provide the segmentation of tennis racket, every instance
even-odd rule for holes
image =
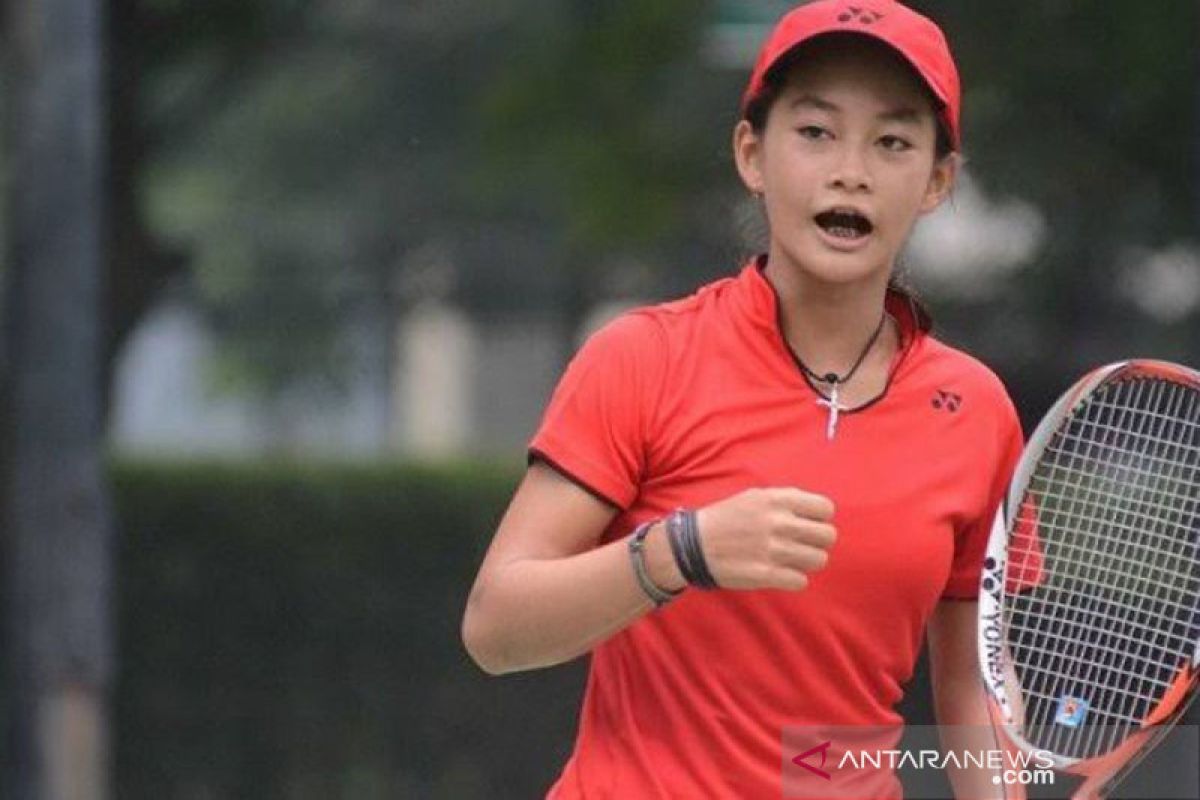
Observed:
[[[1007,751],[1042,754],[1037,762],[1084,778],[1072,798],[1103,798],[1177,721],[1196,692],[1200,654],[1200,373],[1167,362],[1136,360],[1105,366],[1084,376],[1061,397],[1034,431],[1013,477],[1006,502],[993,527],[985,559],[979,607],[979,657],[993,725]]]

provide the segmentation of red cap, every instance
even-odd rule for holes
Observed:
[[[959,148],[960,83],[957,70],[944,35],[935,23],[895,0],[816,0],[795,8],[780,19],[762,47],[742,101],[742,113],[763,88],[764,76],[791,50],[819,35],[839,32],[865,35],[887,44],[907,60],[921,77],[941,104],[940,116],[955,150]]]

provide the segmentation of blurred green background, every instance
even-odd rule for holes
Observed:
[[[480,557],[523,465],[523,447],[565,362],[585,334],[624,306],[677,296],[736,269],[761,243],[763,230],[734,173],[728,142],[755,47],[786,3],[604,0],[400,0],[107,0],[105,33],[108,157],[102,411],[115,513],[118,658],[115,703],[116,798],[531,797],[545,790],[571,747],[583,665],[490,680],[471,666],[457,639],[459,617]],[[1133,355],[1200,363],[1200,7],[1192,0],[1123,3],[1032,0],[1018,4],[931,0],[913,3],[947,30],[963,76],[966,171],[952,203],[919,225],[902,267],[933,310],[941,337],[982,357],[1005,379],[1028,425],[1082,369]],[[920,676],[906,708],[915,719],[929,719]]]

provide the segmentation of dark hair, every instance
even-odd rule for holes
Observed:
[[[764,76],[762,88],[747,105],[742,116],[750,125],[756,134],[761,135],[765,129],[770,110],[778,99],[792,73],[797,67],[806,48],[801,46],[782,57]],[[903,276],[894,271],[888,281],[888,290],[901,296],[909,303],[915,321],[921,331],[929,331],[932,326],[932,315]],[[935,159],[939,161],[951,155],[954,151],[950,136],[940,113],[940,103],[917,73],[908,63],[899,59],[909,70],[926,95],[935,114],[936,126]]]

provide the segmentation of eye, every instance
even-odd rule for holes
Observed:
[[[797,132],[802,138],[812,141],[819,141],[827,138],[831,135],[829,131],[817,125],[806,125],[797,128]]]
[[[912,149],[913,145],[907,140],[901,137],[894,135],[884,135],[878,141],[886,150],[894,152],[900,152]]]

